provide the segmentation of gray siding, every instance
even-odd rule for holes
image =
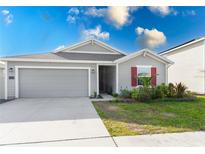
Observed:
[[[66,63],[47,63],[41,62],[43,63],[37,62],[8,62],[8,68],[13,67],[11,68],[15,68],[15,66],[40,66],[57,67],[87,67],[94,68],[96,70],[96,64],[88,64]],[[11,79],[9,80],[8,81],[8,98],[14,98],[15,96],[15,80]],[[92,94],[96,91],[98,90],[95,88],[97,88],[96,84],[97,80],[96,71],[94,72],[91,72],[91,94]],[[15,71],[11,72],[8,72],[8,76],[15,76]]]
[[[84,96],[88,96],[88,70],[84,70],[80,69],[79,70],[67,69],[32,69],[28,68],[30,69],[19,69],[19,97],[22,98],[35,98],[48,97],[69,97]]]
[[[157,84],[165,83],[166,81],[166,66],[165,64],[158,61],[154,59],[147,56],[145,58],[143,55],[136,57],[129,60],[125,62],[119,64],[119,69],[118,73],[119,75],[119,79],[118,84],[119,82],[119,92],[122,87],[122,89],[126,88],[131,89],[131,68],[132,66],[141,65],[151,65],[157,67]]]
[[[107,49],[95,44],[91,45],[93,44],[89,44],[82,46],[74,49],[70,51],[82,51],[97,52],[102,52],[109,53],[113,53],[113,52]]]
[[[4,89],[5,84],[4,81],[5,83],[4,74],[4,69],[2,68],[0,68],[0,99],[4,99],[5,97],[4,92],[5,94],[5,87]]]

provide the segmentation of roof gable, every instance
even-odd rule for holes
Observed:
[[[107,44],[104,43],[98,40],[94,40],[92,39],[90,40],[89,40],[75,44],[71,46],[57,51],[58,52],[66,52],[83,53],[87,53],[104,54],[102,53],[107,54],[121,54],[126,55],[120,51],[119,50],[112,47]]]
[[[129,60],[133,58],[137,57],[141,55],[146,56],[148,56],[154,59],[167,64],[173,64],[173,62],[166,58],[157,54],[152,51],[151,51],[148,49],[144,49],[137,52],[135,52],[133,53],[128,55],[116,60],[113,62],[120,63],[121,63]]]

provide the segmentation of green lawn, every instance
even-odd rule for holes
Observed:
[[[129,104],[125,103],[105,102],[93,102],[96,109],[103,121],[108,130],[112,136],[134,135],[147,134],[178,132],[191,131],[205,130],[205,97],[199,97],[194,101],[185,102],[167,101],[155,101],[144,103],[137,103],[139,102]]]

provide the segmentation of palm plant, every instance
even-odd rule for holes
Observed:
[[[186,94],[187,87],[182,83],[181,82],[177,84],[176,82],[175,86],[176,96],[177,98],[181,98],[185,96]]]
[[[152,78],[150,77],[139,77],[140,83],[141,81],[144,87],[148,87],[152,84],[151,83]]]

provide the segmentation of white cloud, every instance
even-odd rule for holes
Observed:
[[[183,11],[180,13],[184,16],[195,16],[196,14],[197,13],[193,10],[185,10],[187,11]]]
[[[141,46],[146,48],[150,48],[152,49],[157,47],[165,43],[166,43],[166,37],[164,33],[160,31],[159,31],[156,29],[150,29],[152,30],[141,28],[143,27],[137,27],[135,30],[136,34],[138,35],[137,39]]]
[[[65,45],[61,45],[59,46],[55,49],[55,51],[65,48]]]
[[[13,16],[14,15],[11,14],[7,15],[4,19],[5,24],[7,24],[7,25],[12,23],[13,21]]]
[[[113,25],[117,28],[119,28],[125,25],[126,24],[131,22],[131,13],[132,13],[138,9],[140,7],[134,7],[116,6],[109,6],[111,7],[104,8],[100,8],[92,7],[88,8],[85,12],[85,16],[86,15],[94,17],[104,17],[108,22],[109,23]]]
[[[168,6],[149,6],[148,9],[152,12],[158,14],[158,13],[163,16],[169,15],[169,14],[173,13],[175,16],[177,13],[177,11],[173,9]]]
[[[91,29],[84,29],[82,32],[82,38],[85,39],[97,39],[108,40],[110,36],[109,32],[102,32],[101,26],[99,25],[97,26],[95,27],[97,28]]]
[[[11,24],[13,21],[13,14],[11,14],[9,10],[3,10],[0,12],[4,15],[4,19],[3,20],[6,25]]]
[[[71,14],[73,14],[78,15],[80,12],[78,8],[74,7],[70,8],[72,9],[69,9],[68,13]]]
[[[68,10],[68,15],[66,21],[69,21],[67,22],[74,24],[72,23],[76,23],[76,19],[77,20],[80,13],[79,9],[75,7],[73,7]]]
[[[4,15],[8,15],[10,13],[9,10],[3,10],[0,12]]]
[[[70,23],[75,23],[76,21],[76,17],[74,16],[68,15],[66,21],[68,21]]]
[[[108,9],[104,8],[100,8],[98,9],[95,7],[91,7],[87,8],[87,10],[85,11],[85,15],[86,15],[94,17],[104,17],[106,14],[106,10]]]
[[[140,27],[138,27],[136,28],[136,32],[139,36],[140,35],[144,32],[144,28]]]
[[[129,11],[129,7],[125,7],[121,6],[122,7],[109,7],[107,11],[107,18],[115,27],[119,28],[126,24],[128,21],[130,16]]]

